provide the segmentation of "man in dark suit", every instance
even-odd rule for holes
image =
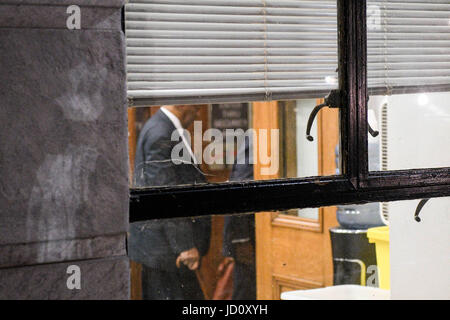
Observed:
[[[255,227],[254,214],[245,214],[243,215],[233,215],[225,217],[223,235],[223,255],[230,258],[234,263],[232,300],[256,300],[256,281],[255,258]],[[239,150],[230,175],[230,181],[242,181],[254,179],[253,168],[253,159],[252,136],[246,136],[243,145]],[[241,159],[245,159],[245,163],[237,161]]]
[[[143,265],[142,279],[143,291],[143,298],[159,300],[203,299],[203,294],[194,271],[200,268],[201,258],[208,252],[211,226],[209,216],[195,219],[187,218],[145,221],[131,224],[128,245],[130,259]],[[137,145],[135,164],[134,187],[142,187],[176,185],[205,183],[206,181],[198,165],[191,148],[189,138],[182,132],[191,125],[199,108],[194,106],[167,106],[162,108],[148,120],[141,131]],[[164,210],[164,208],[149,208],[149,211],[154,210]],[[175,153],[174,150],[183,150]]]

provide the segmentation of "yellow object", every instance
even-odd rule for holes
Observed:
[[[389,243],[389,229],[388,225],[383,227],[377,227],[368,229],[367,236],[370,243],[375,243],[377,263],[378,267],[378,271],[379,287],[382,289],[390,289],[390,266]]]

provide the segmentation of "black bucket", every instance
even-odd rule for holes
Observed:
[[[376,270],[376,256],[375,245],[368,242],[367,235],[367,229],[355,229],[331,228],[330,233],[332,247],[333,267],[333,279],[334,285],[340,285],[349,284],[362,285],[377,286],[378,280]]]

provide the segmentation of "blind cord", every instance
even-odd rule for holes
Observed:
[[[389,82],[389,76],[388,45],[388,32],[387,25],[388,27],[387,18],[387,0],[384,0],[383,3],[383,28],[384,50],[384,72],[385,70],[384,80],[386,91],[386,95],[391,95],[392,93],[392,88]]]
[[[268,61],[267,42],[268,38],[267,29],[267,5],[266,0],[262,0],[263,9],[262,7],[263,16],[264,44],[264,81],[265,97],[265,101],[272,101],[271,97],[272,95],[269,89],[268,82]]]

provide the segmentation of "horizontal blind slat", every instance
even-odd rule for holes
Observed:
[[[204,72],[208,73],[217,72],[264,72],[266,69],[263,58],[260,63],[248,64],[177,64],[171,64],[167,65],[159,64],[127,64],[128,73],[170,73],[179,72],[184,73],[197,72],[199,73]],[[391,70],[431,70],[436,69],[441,70],[446,69],[450,69],[450,61],[444,62],[430,62],[416,62],[413,67],[410,63],[401,62],[399,63],[371,63],[369,67],[369,72],[374,71],[385,70],[386,66]],[[269,63],[267,67],[268,72],[284,71],[287,72],[299,71],[336,70],[336,63],[318,63],[314,64],[310,63],[298,64],[273,64]]]
[[[126,25],[130,27],[135,26],[143,30],[147,29],[166,30],[186,30],[209,31],[232,31],[287,32],[327,31],[332,32],[337,32],[336,23],[325,23],[322,21],[318,21],[314,24],[267,24],[266,27],[263,23],[255,24],[245,23],[245,21],[238,23],[191,22],[171,21],[139,21],[127,19]],[[427,26],[426,28],[420,26],[414,25],[391,25],[383,26],[383,29],[368,30],[371,32],[384,34],[397,33],[445,33],[449,32],[449,26]]]
[[[320,40],[315,41],[307,40],[254,40],[246,39],[242,40],[204,39],[153,39],[129,38],[126,43],[131,47],[163,47],[167,48],[174,47],[193,47],[201,49],[204,48],[265,48],[263,47],[272,48],[336,48],[337,44],[336,40]],[[414,44],[410,42],[405,44],[411,46]],[[374,43],[380,45],[383,43]],[[446,44],[446,42],[442,42],[442,44]]]
[[[220,79],[223,80],[242,80],[265,79],[263,78],[272,79],[303,79],[318,78],[323,79],[328,76],[332,76],[336,74],[333,69],[314,71],[309,70],[301,72],[300,71],[288,72],[268,72],[267,74],[264,72],[222,72],[219,77],[216,73],[191,73],[193,72],[182,73],[128,73],[128,81],[145,80],[157,82],[162,81],[208,81]]]
[[[304,0],[300,1],[296,0],[265,0],[266,6],[270,7],[307,8],[335,8],[336,2],[332,0],[323,0],[319,1],[315,0]],[[189,4],[195,6],[227,6],[250,7],[262,6],[262,0],[189,0]],[[132,3],[140,3],[172,5],[185,5],[187,0],[133,0]]]
[[[310,80],[272,80],[268,81],[260,80],[250,80],[242,81],[244,80],[222,81],[192,81],[184,82],[186,81],[169,82],[165,83],[161,82],[149,82],[141,81],[131,82],[127,85],[129,89],[138,90],[148,89],[155,90],[184,89],[182,90],[195,89],[210,89],[217,88],[215,89],[226,88],[263,88],[267,85],[273,87],[285,87],[297,85],[299,87],[305,86],[314,87],[314,86],[332,88],[332,86],[328,82],[318,79],[314,81]]]
[[[137,13],[131,12],[127,12],[125,15],[126,19],[133,21],[161,21],[168,22],[172,21],[183,22],[220,23],[241,23],[244,21],[247,23],[255,23],[264,24],[264,22],[269,23],[279,23],[302,24],[317,24],[317,16],[306,16],[302,17],[296,16],[297,17],[289,16],[274,16],[268,15],[265,19],[263,15],[222,15],[218,14],[214,15],[204,14],[173,14],[157,13],[141,12]],[[333,24],[336,20],[336,16],[332,16],[321,19],[323,23]]]
[[[173,56],[166,55],[162,56],[138,55],[128,55],[127,60],[128,64],[146,64],[150,63],[157,64],[165,64],[169,63],[173,65],[201,63],[205,65],[210,64],[216,64],[220,63],[225,65],[230,64],[262,64],[266,61],[264,55],[242,56],[197,56],[193,55]],[[304,56],[275,56],[275,55],[267,57],[268,64],[274,63],[284,64],[295,63],[337,63],[337,57],[334,53],[329,55],[315,55],[314,57]]]
[[[284,16],[325,16],[336,17],[336,8],[332,6],[324,7],[317,6],[309,8],[302,7],[301,9],[295,8],[271,7],[270,6],[264,7],[261,1],[258,6],[254,6],[238,7],[229,5],[225,6],[184,5],[147,4],[129,4],[127,7],[127,13],[159,13],[182,14],[208,14],[237,15],[254,15],[261,16],[261,9],[265,9],[267,15]]]
[[[151,48],[147,47],[129,47],[128,51],[130,55],[177,55],[181,56],[188,55],[196,55],[200,56],[217,55],[244,56],[262,55],[266,52],[270,55],[288,56],[297,55],[301,56],[320,55],[336,55],[336,48],[269,48],[265,50],[264,48],[192,48],[180,47],[176,48],[160,47]],[[368,55],[414,55],[416,56],[429,54],[432,55],[448,53],[448,48],[437,48],[368,48]]]
[[[158,64],[154,65],[150,64],[151,65],[137,64],[139,65],[128,64],[127,67],[129,73],[146,73],[150,74],[155,73],[172,73],[176,72],[185,73],[190,73],[194,72],[201,73],[228,72],[265,72],[266,68],[264,64],[264,59],[258,64],[220,64],[216,65],[208,64],[198,64],[166,65]],[[336,69],[336,64],[322,64],[267,64],[267,72],[286,71],[284,72],[304,71],[302,72],[310,71],[325,70],[327,71]],[[442,63],[438,65],[442,68]]]
[[[336,39],[332,40],[318,40],[311,42],[311,40],[264,40],[242,39],[237,40],[219,39],[158,39],[136,38],[130,37],[127,41],[127,45],[134,47],[185,47],[208,48],[256,48],[260,47],[275,48],[336,48],[337,44]],[[407,40],[388,40],[387,46],[392,49],[401,48],[409,48],[424,47],[441,48],[450,47],[450,41],[444,40],[425,40],[421,41]],[[386,41],[380,40],[373,40],[368,43],[369,51],[371,48],[375,49],[386,46]]]
[[[233,40],[231,39],[243,40],[247,39],[254,40],[260,40],[265,38],[261,32],[255,31],[204,31],[164,30],[158,30],[148,29],[144,30],[131,28],[127,30],[127,38],[173,39],[185,39],[188,37],[191,39],[210,39],[219,40],[224,39]],[[294,32],[267,32],[267,40],[327,40],[336,41],[336,29],[331,30],[317,29],[314,31]],[[446,33],[427,34],[423,33],[390,33],[385,36],[383,33],[377,33],[373,32],[368,35],[369,41],[382,40],[400,40],[405,41],[407,40],[426,41],[430,42],[435,40],[439,41],[450,40],[450,32]]]
[[[188,97],[211,96],[258,94],[264,94],[267,90],[264,88],[226,88],[224,89],[220,88],[218,89],[191,89],[181,90],[177,89],[173,90],[130,90],[131,96],[135,98],[154,98]],[[274,93],[288,93],[309,92],[313,92],[317,90],[323,90],[327,91],[334,88],[328,85],[324,85],[320,87],[316,86],[282,87],[268,87],[269,90]]]

